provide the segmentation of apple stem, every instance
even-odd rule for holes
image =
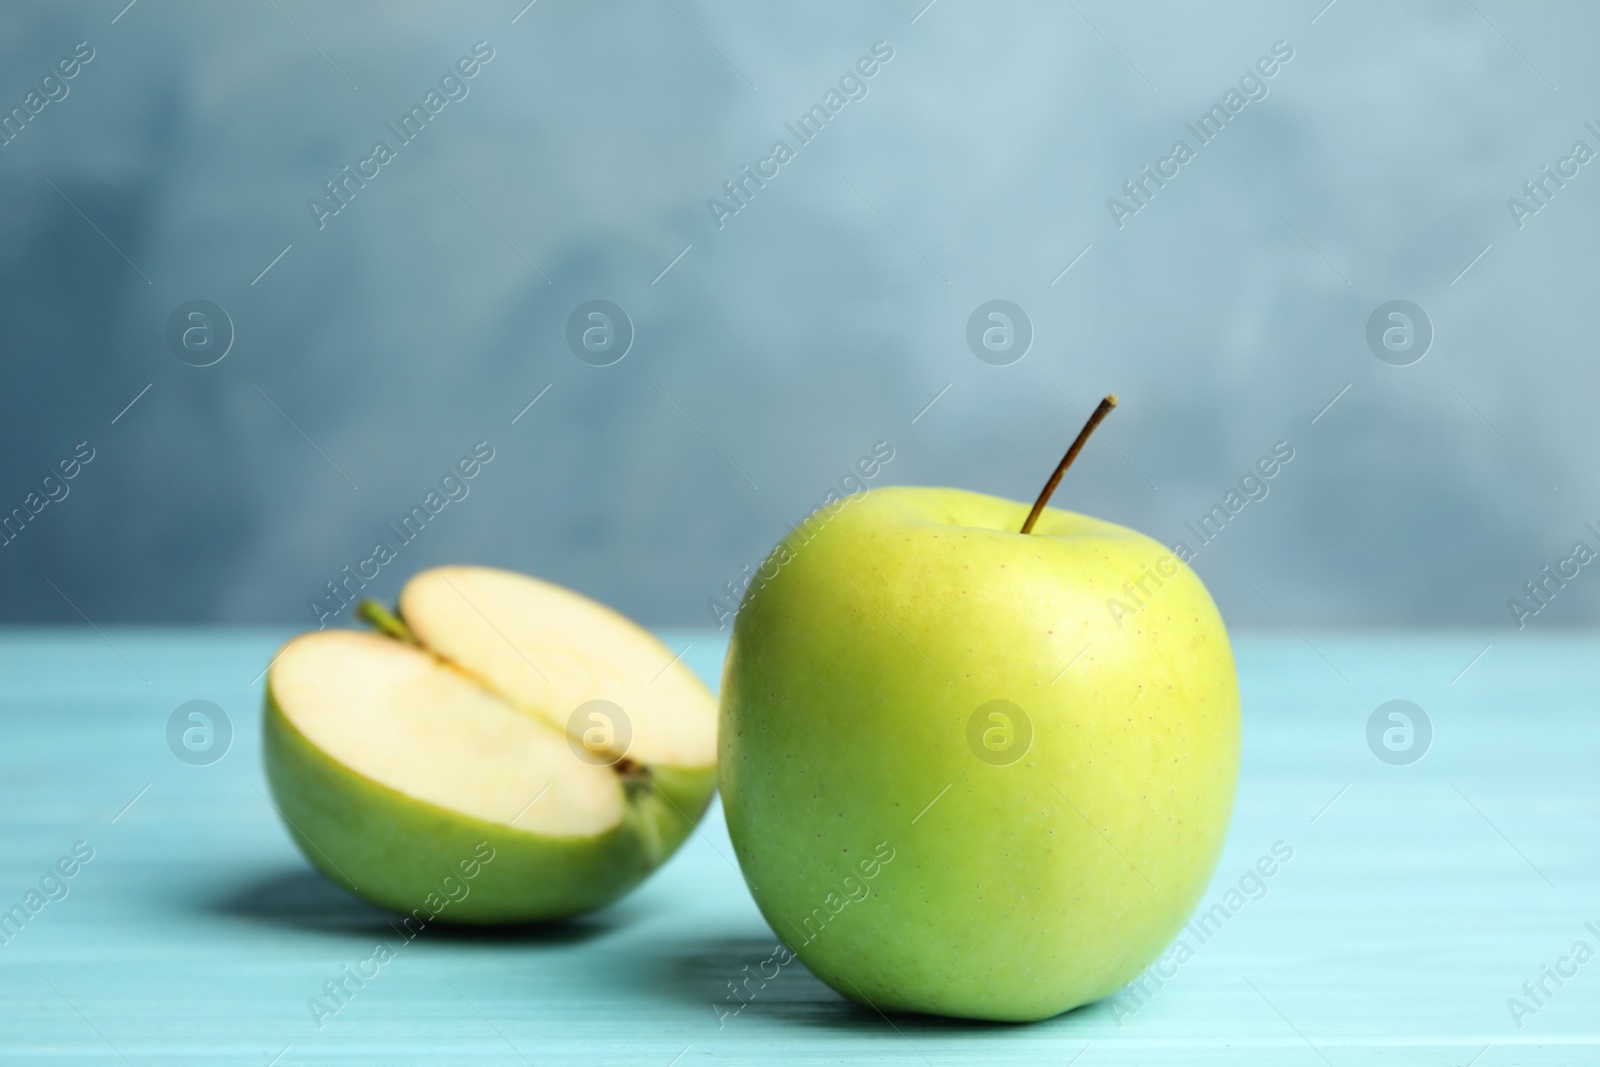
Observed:
[[[375,600],[367,599],[360,602],[354,612],[357,617],[385,635],[409,644],[421,645],[415,635],[400,618]]]
[[[1020,531],[1023,535],[1030,533],[1066,471],[1075,460],[1089,437],[1118,401],[1115,394],[1109,394],[1103,399],[1092,413],[1056,468],[1036,500]]]

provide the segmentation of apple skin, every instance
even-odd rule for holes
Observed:
[[[1230,819],[1239,760],[1239,696],[1232,654],[1220,615],[1200,580],[1165,547],[1135,531],[1078,514],[1047,509],[1031,535],[1018,534],[1027,505],[954,489],[885,487],[792,530],[759,573],[781,563],[767,584],[753,588],[737,618],[722,678],[719,743],[720,786],[733,845],[764,917],[814,974],[843,995],[876,1008],[1002,1021],[1039,1020],[1112,994],[1159,956],[1197,904],[1216,866]],[[986,762],[969,743],[969,717],[997,698],[1022,707],[1034,731],[1027,753],[1005,767]],[[1157,563],[1172,575],[1119,624],[1108,599],[1133,607],[1123,582],[1143,580]],[[868,868],[876,848],[893,854],[891,862]]]
[[[264,762],[273,795],[293,837],[309,861],[337,884],[378,905],[405,914],[437,912],[437,921],[462,924],[528,923],[560,919],[596,910],[621,898],[651,874],[685,840],[709,804],[715,785],[715,769],[650,768],[656,790],[671,801],[664,805],[655,793],[630,800],[624,820],[609,832],[583,837],[543,835],[468,816],[403,794],[347,768],[314,746],[280,709],[268,685],[264,727]],[[479,844],[486,841],[494,855],[471,879],[463,878],[462,861],[482,860]],[[466,896],[451,900],[444,879],[467,886]]]

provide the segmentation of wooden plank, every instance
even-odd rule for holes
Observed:
[[[1600,864],[1599,824],[1600,670],[1592,635],[1515,638],[1472,634],[1238,638],[1246,711],[1244,774],[1233,828],[1207,907],[1280,840],[1295,856],[1160,983],[1034,1026],[982,1026],[925,1018],[884,1018],[846,1003],[792,963],[736,1013],[726,983],[769,956],[776,942],[741,884],[718,810],[669,866],[631,898],[597,916],[553,929],[487,933],[425,931],[318,1028],[305,1002],[379,943],[401,944],[385,915],[344,894],[305,866],[265,799],[258,740],[259,672],[284,634],[259,630],[0,631],[0,907],[10,907],[80,840],[94,856],[0,951],[0,1064],[334,1064],[832,1062],[1130,1064],[1532,1064],[1600,1063],[1600,960],[1555,984],[1518,1029],[1507,1006],[1579,940],[1600,951]],[[163,730],[173,708],[195,698],[222,705],[237,730],[229,755],[211,766],[186,766],[168,751]],[[1435,727],[1431,750],[1419,763],[1391,767],[1368,751],[1364,727],[1375,706],[1396,697],[1421,704]],[[687,661],[714,683],[724,645],[714,633],[668,634],[674,649],[693,642]],[[1451,682],[1492,641],[1492,650]]]

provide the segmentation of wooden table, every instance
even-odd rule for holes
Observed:
[[[720,812],[636,895],[596,916],[554,929],[508,933],[425,932],[318,1029],[306,1002],[382,941],[399,941],[382,913],[348,896],[306,867],[267,802],[259,754],[259,674],[284,633],[264,630],[0,630],[0,910],[21,902],[62,859],[75,875],[45,884],[54,893],[0,949],[0,1062],[8,1064],[601,1064],[804,1063],[1229,1064],[1600,1064],[1600,958],[1533,1001],[1522,989],[1581,940],[1600,953],[1600,657],[1594,635],[1488,633],[1238,637],[1245,712],[1244,773],[1231,835],[1207,907],[1279,841],[1294,857],[1159,986],[1032,1026],[985,1026],[914,1017],[886,1018],[846,1003],[794,964],[737,1015],[717,1021],[732,977],[769,956],[776,943],[735,872]],[[226,757],[207,766],[182,763],[167,746],[166,722],[177,705],[200,698],[223,707],[237,731]],[[1433,723],[1431,750],[1409,766],[1383,763],[1367,745],[1368,716],[1389,699],[1414,700]],[[665,636],[712,683],[724,648],[711,632]],[[1533,1010],[1514,1021],[1507,1000],[1515,996]]]

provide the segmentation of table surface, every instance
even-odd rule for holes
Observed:
[[[1244,700],[1243,774],[1231,833],[1207,906],[1279,840],[1295,852],[1266,886],[1160,987],[1028,1026],[977,1025],[920,1017],[884,1017],[846,1002],[793,964],[735,1016],[717,1019],[731,978],[770,956],[775,942],[734,869],[720,808],[658,874],[616,907],[557,928],[471,934],[430,928],[318,1029],[306,1001],[381,941],[398,942],[385,916],[313,873],[294,848],[265,797],[259,742],[260,672],[285,633],[263,629],[107,630],[0,630],[0,909],[10,909],[80,840],[94,855],[0,952],[0,1062],[22,1064],[655,1064],[831,1062],[1081,1064],[1600,1064],[1600,962],[1589,962],[1532,1001],[1522,989],[1546,964],[1572,971],[1575,941],[1600,951],[1600,882],[1596,636],[1589,634],[1240,635],[1236,640]],[[166,746],[166,719],[179,704],[199,698],[221,705],[236,728],[228,755],[207,767],[181,763]],[[1379,704],[1400,697],[1424,708],[1435,731],[1427,756],[1405,767],[1382,763],[1367,746],[1366,721]],[[711,632],[662,635],[713,685],[725,644]],[[1516,1023],[1506,1002],[1515,996],[1532,1010]]]

